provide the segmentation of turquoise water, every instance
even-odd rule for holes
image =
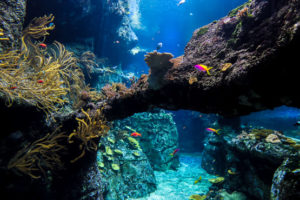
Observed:
[[[172,170],[168,170],[164,172],[155,171],[155,175],[157,183],[157,190],[149,195],[151,196],[143,198],[131,199],[134,200],[181,200],[188,199],[190,195],[196,194],[205,195],[209,190],[211,183],[207,180],[216,176],[208,174],[205,170],[201,168],[201,154],[180,154],[180,166],[177,171]],[[198,179],[201,175],[202,181],[196,184],[193,182]]]

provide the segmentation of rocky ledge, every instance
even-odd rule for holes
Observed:
[[[232,11],[225,17],[209,24],[195,31],[190,41],[187,45],[183,56],[172,60],[169,54],[154,52],[148,54],[145,59],[150,68],[150,75],[143,75],[130,89],[129,93],[108,99],[106,108],[107,114],[111,119],[123,117],[147,110],[153,107],[159,107],[167,109],[189,109],[207,113],[219,113],[226,116],[242,115],[255,111],[272,108],[282,105],[300,107],[299,95],[292,89],[297,83],[300,68],[296,66],[300,43],[300,2],[293,0],[252,0]],[[202,64],[213,67],[210,71],[211,76],[194,68],[195,64]],[[154,78],[157,71],[165,73],[158,75],[161,79]],[[160,67],[156,65],[162,60]],[[166,57],[170,60],[166,62]]]
[[[202,166],[205,170],[211,174],[217,174],[225,178],[221,184],[215,185],[210,189],[217,191],[225,189],[231,193],[234,191],[242,192],[250,199],[257,199],[286,200],[299,199],[300,195],[298,190],[299,186],[300,168],[299,162],[300,154],[299,150],[300,146],[299,142],[285,136],[281,133],[277,131],[262,129],[254,129],[248,133],[244,131],[239,135],[233,138],[211,135],[208,140],[203,153]],[[218,199],[216,196],[212,199]]]

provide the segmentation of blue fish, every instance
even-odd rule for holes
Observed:
[[[53,25],[55,24],[51,22],[49,25],[49,27],[55,26]]]
[[[293,170],[292,173],[296,173],[294,174],[299,173],[300,173],[300,168]]]

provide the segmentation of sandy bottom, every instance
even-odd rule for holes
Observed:
[[[176,171],[171,170],[164,172],[155,171],[155,174],[157,182],[157,190],[149,195],[148,197],[134,199],[137,200],[185,200],[189,199],[189,196],[193,194],[198,194],[202,195],[207,193],[211,184],[208,179],[216,177],[208,174],[207,174],[205,170],[201,168],[201,154],[180,154],[180,168]],[[196,184],[193,182],[198,179],[202,175],[202,181]]]

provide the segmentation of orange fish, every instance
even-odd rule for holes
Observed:
[[[43,48],[46,48],[48,46],[46,44],[42,43],[40,43],[39,46]]]
[[[141,134],[136,132],[134,132],[130,134],[132,135],[130,136],[137,137],[141,137]]]
[[[173,157],[180,149],[178,148],[174,150],[173,153],[172,153],[169,155]]]
[[[44,81],[43,80],[39,80],[36,82],[40,83],[44,83]]]
[[[9,89],[13,90],[17,88],[16,86],[9,87],[11,88]]]

